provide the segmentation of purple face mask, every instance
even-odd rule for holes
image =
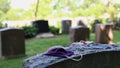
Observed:
[[[65,50],[64,48],[53,48],[44,53],[44,55],[46,55],[53,56],[66,58],[74,54],[72,51]]]

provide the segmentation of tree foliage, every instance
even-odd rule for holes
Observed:
[[[65,17],[69,17],[73,18],[79,16],[93,16],[97,18],[98,18],[106,13],[110,14],[111,16],[111,18],[117,17],[115,16],[119,13],[117,12],[120,11],[120,4],[116,4],[110,3],[114,5],[113,6],[112,8],[107,6],[107,5],[102,2],[100,1],[102,0],[40,0],[38,1],[39,3],[37,10],[37,14],[36,12],[37,19],[43,19],[54,18],[59,17],[57,18]],[[19,8],[15,9],[9,6],[9,2],[10,4],[9,0],[1,0],[0,5],[0,17],[1,15],[0,21],[1,19],[5,19],[5,18],[9,20],[17,20],[32,19],[34,18],[36,9],[36,2],[31,3],[31,8],[27,10],[24,10]]]
[[[0,21],[4,20],[5,18],[5,16],[4,16],[8,11],[10,7],[10,1],[8,0],[0,0]]]
[[[10,6],[10,4],[9,0],[0,0],[0,11],[4,12],[5,13],[9,10]]]

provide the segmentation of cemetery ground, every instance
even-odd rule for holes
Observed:
[[[35,55],[38,54],[45,52],[46,50],[53,46],[61,45],[64,46],[69,46],[69,35],[67,34],[63,34],[65,35],[57,35],[56,37],[52,38],[46,38],[40,39],[42,38],[38,39],[34,38],[30,39],[28,39],[24,42],[26,42],[26,56],[18,58],[12,59],[0,60],[0,68],[22,68],[22,64],[23,60],[27,58]],[[114,31],[114,37],[113,42],[116,44],[120,44],[120,31]],[[90,41],[94,41],[95,39],[95,34],[91,33],[90,36]]]

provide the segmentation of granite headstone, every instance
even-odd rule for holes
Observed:
[[[24,31],[22,29],[8,28],[2,28],[4,29],[0,29],[0,59],[14,58],[15,57],[25,56],[25,44]]]
[[[38,33],[44,33],[49,32],[49,28],[48,21],[46,20],[35,20],[37,21],[33,21],[32,24],[38,29]]]
[[[77,26],[75,27],[71,27],[70,30],[70,44],[74,42],[77,42],[82,40],[86,41],[89,40],[90,35],[90,31],[88,27],[82,26]]]

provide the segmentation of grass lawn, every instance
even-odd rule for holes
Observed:
[[[19,58],[6,60],[0,60],[0,68],[22,68],[22,64],[23,60],[34,55],[39,54],[45,51],[51,47],[54,46],[60,45],[65,46],[69,46],[69,35],[61,35],[57,36],[54,38],[39,39],[32,39],[26,40],[26,52],[27,56]],[[120,44],[120,31],[115,31],[114,34],[114,41],[113,39],[114,43],[119,44]],[[93,35],[92,33],[90,36],[90,41],[94,41],[95,37],[94,33]]]

